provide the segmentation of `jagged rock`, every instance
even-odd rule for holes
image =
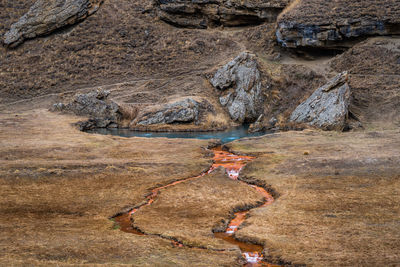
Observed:
[[[214,87],[223,92],[223,94],[220,98],[220,103],[227,108],[230,115],[233,120],[241,123],[254,121],[262,114],[263,110],[264,97],[262,90],[261,74],[258,67],[256,56],[247,52],[243,52],[233,60],[218,70],[210,80],[211,83]]]
[[[257,24],[264,22],[274,22],[279,14],[291,0],[253,0],[249,1],[229,0],[156,0],[155,2],[159,17],[166,22],[183,27],[204,28],[215,25],[235,26]]]
[[[320,128],[324,130],[343,130],[346,125],[346,121],[348,114],[348,109],[350,101],[350,88],[348,84],[348,72],[342,72],[323,86],[319,88],[304,102],[299,105],[293,112],[290,117],[290,121],[298,123],[306,123],[312,126]]]
[[[71,112],[77,115],[83,116],[87,116],[90,118],[87,122],[81,123],[80,127],[85,129],[94,128],[104,128],[112,126],[113,128],[121,118],[121,115],[118,104],[112,101],[107,99],[110,93],[109,91],[100,89],[86,94],[76,94],[71,102],[67,104],[59,103],[54,104],[52,110],[55,111],[60,111]]]
[[[92,14],[97,11],[103,0],[52,0],[48,1],[44,0],[37,0],[27,13],[20,18],[19,21],[13,24],[10,29],[4,36],[4,44],[9,47],[15,47],[22,43],[25,39],[29,39],[50,33],[55,30],[68,25],[71,25],[83,20]]]
[[[148,125],[161,124],[184,123],[197,122],[199,118],[200,112],[204,105],[201,103],[191,98],[187,98],[182,100],[171,103],[166,104],[157,108],[150,108],[150,110],[145,110],[138,115],[138,118],[130,125]]]
[[[356,38],[374,35],[388,35],[400,33],[400,2],[396,0],[370,0],[364,1],[342,0],[333,1],[317,0],[300,0],[296,1],[281,14],[278,19],[278,28],[276,33],[278,40],[283,46],[292,48],[301,47],[320,47],[325,48],[334,47],[351,46],[351,41]]]

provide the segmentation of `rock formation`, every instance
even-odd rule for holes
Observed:
[[[201,110],[208,104],[199,102],[189,97],[184,99],[156,107],[152,107],[145,109],[141,111],[137,119],[130,125],[133,126],[137,125],[144,126],[158,124],[188,123],[197,123],[200,117]]]
[[[187,0],[156,0],[156,4],[159,17],[166,22],[183,27],[200,28],[206,28],[213,25],[238,26],[245,25],[258,24],[264,22],[274,22],[279,14],[290,1],[288,0],[254,0],[248,1],[230,0],[199,0],[195,1]]]
[[[258,67],[256,56],[247,52],[243,52],[233,60],[218,70],[210,80],[211,84],[218,90],[222,91],[220,102],[222,106],[226,107],[232,119],[237,122],[241,123],[254,121],[262,114],[263,110],[264,96],[262,92],[262,87],[261,74]]]
[[[13,24],[10,29],[4,36],[4,44],[9,47],[15,47],[22,43],[25,39],[29,39],[48,34],[55,30],[66,26],[71,25],[83,20],[92,14],[97,11],[103,0],[53,0],[49,1],[41,0],[37,0],[27,13],[20,18],[19,21]]]
[[[105,90],[98,90],[84,94],[76,94],[71,102],[67,104],[60,103],[54,104],[52,110],[55,111],[60,111],[71,112],[77,115],[82,116],[87,116],[90,118],[89,121],[80,124],[81,128],[85,130],[92,128],[118,127],[118,122],[121,118],[118,104],[112,101],[107,99],[110,93],[109,91]]]
[[[350,88],[348,84],[348,75],[346,71],[338,75],[323,86],[319,88],[304,102],[299,105],[293,112],[290,117],[290,121],[298,123],[306,123],[312,126],[320,128],[324,130],[343,130],[346,124],[346,120],[348,113],[348,109],[350,101]]]
[[[294,2],[278,17],[278,29],[276,34],[279,42],[284,46],[292,48],[301,47],[320,47],[325,48],[343,46],[348,46],[347,42],[363,36],[379,35],[400,34],[400,2],[395,0],[356,1],[348,0],[327,1],[323,0],[299,0]]]

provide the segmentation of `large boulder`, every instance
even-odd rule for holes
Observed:
[[[195,122],[194,123],[198,122],[201,110],[205,104],[195,100],[191,98],[186,98],[181,100],[180,100],[155,107],[150,107],[144,110],[139,114],[137,119],[130,125],[132,126],[137,125],[141,126],[145,126],[157,124],[189,123]]]
[[[312,126],[320,128],[324,130],[336,130],[340,131],[344,129],[346,125],[346,121],[348,114],[348,109],[351,95],[348,83],[348,72],[342,72],[323,86],[319,88],[305,101],[298,106],[293,112],[290,117],[290,121],[297,123],[306,123]]]
[[[374,35],[388,35],[400,33],[400,2],[397,0],[367,0],[363,1],[345,0],[328,1],[324,0],[299,0],[294,2],[278,17],[278,23],[277,36],[278,40],[283,46],[292,48],[301,47],[316,47],[327,48],[349,46],[358,38]]]
[[[291,0],[253,0],[249,1],[229,0],[169,0],[155,0],[157,10],[160,18],[165,21],[182,27],[205,28],[215,25],[236,26],[258,24],[264,22],[275,22],[278,15]]]
[[[37,0],[27,13],[20,18],[19,21],[13,24],[8,32],[4,36],[4,44],[9,47],[15,47],[22,43],[25,39],[29,39],[48,34],[55,30],[66,26],[71,25],[83,20],[90,15],[97,11],[103,0]]]
[[[222,106],[226,107],[230,115],[233,120],[240,123],[247,122],[253,122],[261,115],[263,111],[264,95],[262,91],[262,87],[261,74],[258,67],[256,56],[247,52],[243,52],[233,60],[218,70],[210,80],[211,84],[217,89],[221,91],[220,102]]]
[[[70,112],[80,116],[85,116],[90,118],[88,122],[81,125],[83,129],[93,128],[97,128],[116,127],[121,118],[121,114],[119,105],[112,101],[107,99],[110,93],[109,91],[100,89],[99,90],[93,91],[86,94],[76,94],[72,100],[72,101],[66,104],[60,103],[54,104],[52,110],[55,111],[59,111]]]

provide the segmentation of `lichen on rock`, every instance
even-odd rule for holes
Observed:
[[[209,102],[205,100],[201,100],[195,99],[191,97],[186,97],[179,100],[172,101],[161,105],[149,106],[141,110],[138,115],[136,119],[131,122],[130,127],[133,128],[138,127],[155,125],[172,124],[185,124],[190,123],[199,124],[202,116],[207,112],[207,110],[213,109]]]
[[[98,10],[103,1],[104,0],[53,0],[49,1],[41,0],[37,0],[31,7],[28,12],[24,15],[15,23],[11,27],[9,31],[4,34],[4,44],[9,47],[16,47],[25,41],[23,40],[34,38],[38,36],[49,34],[55,30],[66,26],[71,25],[83,20]]]
[[[297,123],[306,123],[312,126],[320,128],[324,130],[338,130],[340,131],[344,129],[346,125],[346,121],[348,114],[348,109],[350,101],[350,88],[348,84],[348,72],[344,72],[339,74],[323,86],[319,88],[305,101],[298,106],[293,112],[290,117],[290,121]]]
[[[93,128],[110,128],[117,127],[118,123],[121,118],[120,108],[118,104],[111,100],[107,99],[111,91],[99,89],[85,94],[77,94],[73,97],[72,101],[66,104],[59,103],[54,104],[51,110],[54,111],[59,111],[70,112],[77,115],[89,117],[89,120],[85,122],[81,122],[79,125],[82,130],[87,130]]]
[[[222,106],[226,107],[230,115],[233,120],[240,123],[247,122],[253,122],[262,114],[263,110],[264,96],[262,91],[263,87],[261,79],[261,74],[258,68],[258,63],[256,59],[256,56],[247,52],[244,52],[218,70],[210,80],[211,84],[222,93],[219,100]]]

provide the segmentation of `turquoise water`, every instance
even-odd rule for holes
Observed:
[[[223,143],[227,143],[241,138],[248,137],[252,137],[261,136],[266,134],[266,132],[248,133],[248,125],[245,125],[232,128],[226,131],[206,132],[145,132],[135,131],[127,129],[110,129],[100,128],[88,131],[90,133],[95,133],[109,135],[113,135],[125,137],[137,137],[156,138],[160,137],[169,138],[176,138],[199,139],[219,139]]]

